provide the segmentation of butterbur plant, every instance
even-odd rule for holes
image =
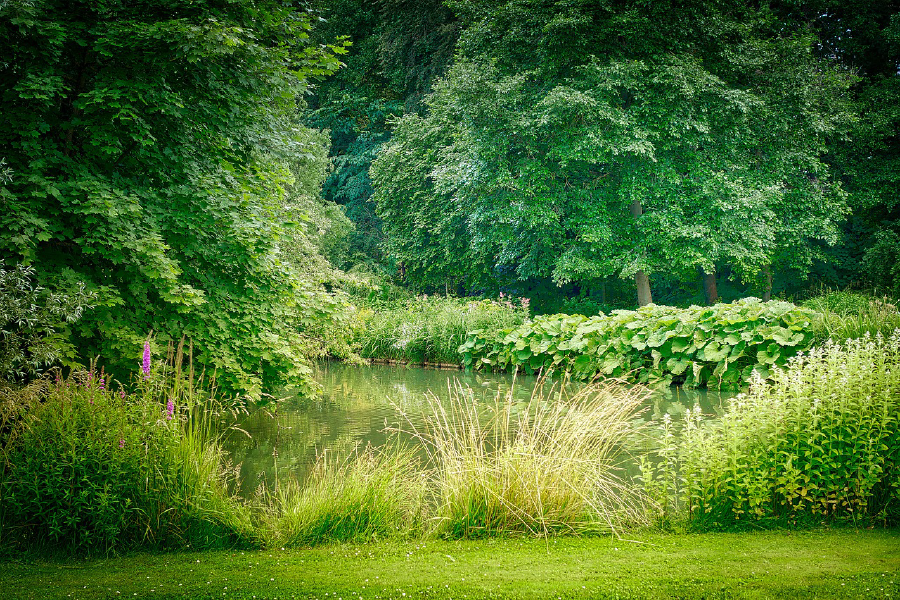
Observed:
[[[687,388],[702,387],[738,390],[754,372],[768,378],[773,368],[784,365],[791,356],[809,347],[813,339],[810,327],[817,313],[786,302],[762,302],[753,297],[736,302],[706,307],[695,306],[685,309],[666,306],[648,305],[636,311],[617,310],[591,317],[579,315],[556,315],[540,316],[513,327],[474,330],[458,350],[466,367],[535,372],[551,369],[569,372],[576,378],[586,380],[601,376],[633,379],[641,383],[661,385],[679,384]]]

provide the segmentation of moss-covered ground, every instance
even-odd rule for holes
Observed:
[[[482,598],[682,598],[686,599],[777,598],[900,598],[900,530],[839,530],[808,532],[769,532],[691,535],[640,534],[626,539],[604,538],[508,539],[476,541],[436,541],[385,542],[361,545],[329,545],[306,549],[136,554],[121,557],[59,560],[27,558],[0,562],[0,596],[5,600],[32,599],[164,598],[235,599],[315,598],[331,600],[441,598],[477,599]]]

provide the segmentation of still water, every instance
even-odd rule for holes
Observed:
[[[226,435],[225,444],[235,465],[239,465],[238,493],[248,497],[261,485],[273,486],[276,476],[303,478],[323,453],[340,459],[369,444],[382,446],[392,434],[387,429],[421,427],[428,405],[427,394],[433,394],[441,403],[448,399],[453,388],[461,384],[470,402],[491,403],[499,395],[524,403],[530,399],[538,379],[532,376],[458,371],[382,365],[358,366],[332,362],[317,364],[314,374],[324,393],[317,400],[301,400],[294,397],[257,409],[237,422],[237,428]],[[643,414],[645,420],[666,413],[677,415],[699,402],[705,413],[713,414],[721,410],[721,398],[716,395],[697,392],[688,393],[672,390],[664,394],[656,394],[648,403]],[[413,439],[408,435],[400,434],[401,439]]]

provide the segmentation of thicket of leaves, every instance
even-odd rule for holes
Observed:
[[[455,62],[426,99],[426,113],[405,115],[371,169],[379,215],[383,219],[387,249],[418,282],[462,281],[475,288],[507,269],[521,279],[548,277],[559,283],[659,273],[694,279],[699,267],[709,274],[729,265],[740,278],[751,280],[771,265],[806,272],[823,245],[837,242],[837,224],[846,213],[845,199],[824,160],[827,138],[844,134],[851,120],[848,90],[854,78],[834,62],[814,55],[815,37],[798,30],[785,36],[783,23],[769,11],[754,6],[728,7],[716,2],[653,2],[580,3],[511,0],[487,3],[453,2],[463,24]]]
[[[688,388],[704,386],[721,389],[738,389],[755,372],[764,378],[798,352],[807,349],[814,339],[811,327],[816,312],[785,302],[775,301],[763,303],[756,299],[746,299],[734,303],[684,309],[650,304],[635,311],[618,310],[588,318],[580,315],[556,315],[540,316],[518,327],[497,331],[474,331],[459,349],[465,366],[506,370],[518,369],[529,372],[552,369],[570,371],[575,378],[588,379],[601,375],[666,386],[676,383]]]
[[[97,0],[28,2],[12,0],[0,7],[0,44],[6,49],[0,67],[0,153],[8,164],[10,180],[0,183],[0,259],[32,264],[42,284],[58,283],[67,277],[79,278],[97,298],[97,309],[86,313],[73,332],[84,357],[100,355],[113,369],[132,368],[151,329],[161,337],[187,334],[203,352],[198,361],[226,372],[230,390],[254,393],[304,373],[298,320],[324,310],[316,292],[297,284],[300,277],[285,256],[297,254],[283,244],[300,238],[302,230],[295,225],[307,211],[286,200],[305,185],[317,188],[325,174],[322,136],[299,125],[298,111],[309,80],[335,71],[345,47],[310,44],[311,18],[298,3],[267,0],[251,3],[216,0]]]

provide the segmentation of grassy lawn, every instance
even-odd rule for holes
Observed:
[[[159,554],[138,554],[117,558],[61,561],[31,559],[0,563],[0,595],[3,599],[184,598],[311,598],[345,600],[364,598],[666,598],[900,598],[900,531],[836,531],[682,535],[641,534],[628,541],[605,538],[512,539],[477,541],[433,541],[389,542],[365,545],[329,545],[310,549]]]

